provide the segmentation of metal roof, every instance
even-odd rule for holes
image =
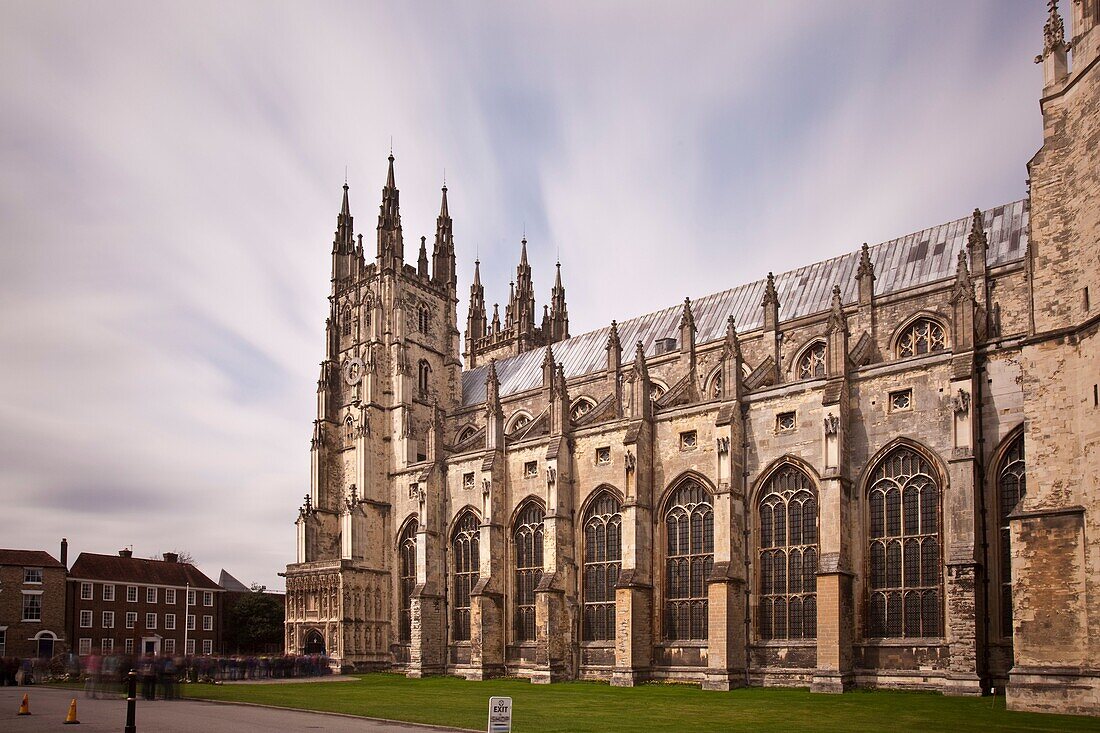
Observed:
[[[870,247],[870,256],[875,268],[875,294],[887,294],[954,277],[958,253],[964,250],[972,219],[968,216]],[[850,303],[858,299],[858,284],[855,279],[861,252],[856,251],[775,276],[780,306],[780,320],[786,321],[830,310],[833,285],[840,284],[843,302]],[[727,319],[732,314],[741,333],[763,327],[762,299],[766,280],[760,280],[706,296],[692,303],[699,345],[724,337]],[[1026,248],[1029,210],[1025,199],[982,212],[989,245],[986,262],[992,267],[1022,259]],[[606,346],[610,325],[557,343],[552,346],[555,361],[562,366],[567,377],[577,377],[606,369]],[[672,307],[630,319],[617,324],[625,358],[633,355],[635,342],[642,341],[647,356],[653,354],[655,340],[678,336],[682,303]],[[535,350],[497,361],[496,367],[502,397],[541,385],[544,349]],[[485,400],[486,364],[462,373],[463,406],[479,404]]]

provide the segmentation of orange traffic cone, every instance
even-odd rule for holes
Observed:
[[[67,715],[64,721],[64,724],[79,724],[79,721],[76,716],[76,698],[72,698]]]
[[[24,694],[21,704],[18,711],[18,715],[31,715],[29,707],[29,694]]]

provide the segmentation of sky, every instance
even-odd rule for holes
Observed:
[[[421,235],[432,237],[445,170],[457,247],[460,297],[467,298],[474,257],[480,255],[488,302],[505,301],[525,231],[540,310],[560,256],[574,334],[836,255],[1025,197],[1026,163],[1041,145],[1039,53],[1045,12],[1043,0],[744,2],[120,2],[0,1],[0,547],[47,549],[111,553],[129,545],[140,558],[183,549],[214,579],[223,567],[241,580],[283,588],[279,573],[294,559],[294,518],[309,484],[309,448],[329,286],[330,250],[346,170],[356,228],[371,245],[391,139],[409,262]]]

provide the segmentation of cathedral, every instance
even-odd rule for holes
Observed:
[[[801,686],[834,694],[856,687],[930,689],[957,696],[1004,691],[1011,709],[1100,714],[1100,280],[1100,0],[1070,1],[1070,41],[1054,1],[1043,33],[1042,146],[1028,164],[1028,197],[878,244],[582,334],[572,336],[560,266],[540,314],[524,240],[509,302],[488,312],[476,262],[464,333],[460,333],[453,224],[444,187],[433,243],[421,237],[415,265],[407,264],[393,156],[382,193],[372,256],[354,227],[346,184],[332,248],[330,306],[312,437],[310,490],[296,516],[296,561],[287,567],[286,648],[290,653],[324,653],[343,669],[389,669],[409,675],[518,676],[539,683],[588,678],[626,687],[654,679],[694,682],[711,691],[746,685]]]

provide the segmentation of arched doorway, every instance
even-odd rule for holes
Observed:
[[[37,651],[37,658],[52,658],[54,654],[56,636],[53,632],[47,631],[43,631],[36,633]]]
[[[314,628],[306,632],[304,644],[303,653],[307,655],[311,655],[316,654],[321,655],[325,655],[325,643],[323,634]]]

